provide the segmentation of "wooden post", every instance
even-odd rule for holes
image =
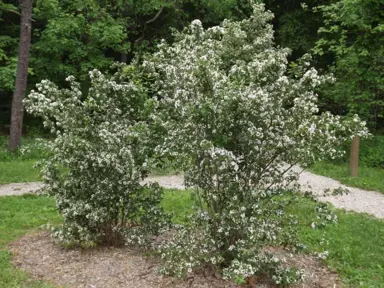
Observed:
[[[350,175],[353,177],[357,177],[358,175],[358,171],[359,153],[359,136],[355,136],[352,141],[350,155]]]

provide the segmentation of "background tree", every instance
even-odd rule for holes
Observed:
[[[10,25],[9,21],[5,21],[5,16],[9,19],[11,15],[18,17],[19,13],[17,7],[14,5],[9,3],[7,4],[1,1],[0,2],[0,67],[0,90],[5,89],[12,90],[14,87],[14,80],[15,76],[17,59],[16,54],[17,41],[18,33],[18,25]]]
[[[181,30],[187,23],[196,18],[202,18],[204,23],[208,26],[216,25],[226,18],[238,18],[247,16],[241,14],[246,4],[237,3],[237,0],[226,0],[218,6],[215,0],[203,1],[179,0],[175,1],[155,0],[131,0],[115,1],[75,0],[67,2],[54,0],[38,0],[35,9],[35,17],[39,23],[36,30],[36,41],[33,46],[32,52],[33,56],[32,64],[37,80],[48,78],[56,83],[63,83],[66,75],[73,75],[80,79],[84,79],[90,69],[94,68],[102,70],[108,69],[114,61],[128,62],[138,53],[154,50],[157,43],[162,39],[171,40],[170,28]]]
[[[82,84],[82,89],[88,89],[87,71],[96,68],[104,72],[115,61],[129,62],[134,56],[147,51],[154,51],[157,43],[164,38],[172,42],[171,29],[182,30],[189,21],[200,18],[206,27],[219,24],[224,18],[243,19],[251,12],[248,0],[229,0],[221,1],[220,6],[216,0],[193,1],[189,0],[123,0],[119,1],[109,0],[75,0],[69,1],[47,0],[36,0],[33,11],[34,27],[32,37],[28,90],[43,79],[49,79],[62,87],[66,87],[67,83],[63,80],[70,74],[75,76]],[[10,100],[15,79],[18,30],[19,15],[10,11],[11,5],[7,4],[2,8],[0,34],[0,53],[0,90],[2,110],[0,118],[0,125],[9,123]],[[42,126],[40,121],[27,114],[26,124]]]
[[[14,81],[16,73],[17,59],[17,47],[19,35],[19,12],[16,4],[7,3],[7,4],[0,0],[0,125],[4,123],[9,123],[11,102],[12,98],[12,91],[14,87]]]
[[[187,23],[195,19],[200,19],[205,28],[220,24],[224,18],[239,20],[247,18],[251,12],[249,0],[153,0],[73,0],[69,1],[47,0],[36,0],[34,10],[34,28],[32,36],[28,90],[43,79],[49,79],[62,87],[66,87],[65,79],[67,75],[73,74],[82,84],[82,89],[88,89],[87,71],[94,68],[104,71],[115,61],[130,62],[133,57],[156,51],[156,46],[162,38],[172,43],[172,29],[182,30]],[[319,91],[320,107],[322,111],[330,111],[335,114],[344,115],[357,112],[369,121],[370,127],[378,133],[383,129],[382,92],[382,29],[383,17],[382,0],[359,1],[343,0],[337,1],[315,0],[286,0],[260,0],[275,14],[273,21],[277,45],[292,49],[288,61],[294,61],[306,53],[316,53],[313,64],[321,71],[334,71],[338,80],[335,84]],[[19,25],[20,20],[17,9],[17,1],[12,0],[0,4],[0,125],[8,125],[10,117],[10,105],[15,76]],[[31,126],[41,125],[41,121],[26,115],[26,125]]]
[[[312,8],[328,3],[330,1],[320,0],[309,0],[305,1],[299,0],[265,0],[266,7],[274,13],[273,25],[275,30],[276,42],[283,47],[288,47],[293,51],[289,59],[296,59],[309,52],[314,46],[318,38],[317,32],[322,24],[322,18],[321,14],[315,14]]]
[[[343,0],[327,5],[321,6],[317,9],[322,15],[324,19],[323,25],[319,31],[320,37],[313,52],[320,57],[327,57],[332,59],[330,70],[334,72],[338,80],[335,85],[330,87],[322,93],[322,106],[327,109],[331,109],[340,114],[352,114],[357,113],[368,122],[371,129],[377,132],[383,129],[384,117],[384,2],[380,0]]]
[[[21,138],[24,110],[22,102],[25,96],[27,88],[28,70],[32,25],[32,8],[33,0],[20,0],[21,12],[20,33],[20,37],[18,59],[16,79],[15,84],[15,88],[12,100],[12,105],[11,124],[9,142],[9,151],[15,151],[19,147]]]

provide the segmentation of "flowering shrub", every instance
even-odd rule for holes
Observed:
[[[93,243],[99,243],[116,245],[124,242],[141,244],[145,244],[148,235],[155,233],[167,225],[169,217],[165,215],[159,205],[162,198],[162,191],[158,185],[142,186],[140,182],[145,166],[147,154],[150,149],[147,144],[148,127],[145,121],[151,107],[140,84],[134,84],[129,80],[125,82],[119,76],[108,78],[95,69],[89,73],[91,83],[87,93],[83,93],[79,84],[71,75],[67,79],[70,89],[60,89],[54,84],[46,80],[37,85],[37,91],[32,91],[25,101],[27,111],[43,118],[45,126],[56,136],[54,141],[48,143],[49,155],[43,166],[44,180],[47,184],[47,192],[55,197],[58,210],[63,214],[64,226],[54,232],[54,236],[65,244],[74,244],[89,245]]]
[[[184,170],[186,184],[195,188],[196,210],[188,226],[178,228],[174,237],[162,247],[165,264],[164,271],[181,275],[202,264],[212,264],[222,268],[225,278],[244,279],[256,274],[269,274],[277,284],[289,284],[301,278],[302,272],[282,267],[277,259],[263,250],[265,246],[288,245],[292,247],[300,246],[296,239],[298,220],[286,210],[296,199],[295,193],[287,192],[287,188],[295,189],[298,171],[290,169],[299,163],[304,166],[323,157],[337,157],[343,154],[334,148],[355,135],[365,136],[367,132],[365,124],[357,118],[343,120],[328,113],[319,114],[316,95],[314,89],[326,81],[332,81],[332,77],[319,75],[305,57],[292,69],[288,69],[288,50],[274,46],[272,25],[268,24],[274,15],[264,10],[264,5],[256,5],[252,17],[240,22],[224,21],[222,25],[205,30],[197,19],[183,32],[175,35],[175,44],[160,43],[158,52],[147,58],[143,65],[147,72],[155,79],[153,88],[157,93],[156,113],[152,115],[152,120],[165,130],[164,142],[157,147],[157,152],[174,159],[177,166]],[[319,220],[331,222],[336,218],[324,214],[324,209],[320,207]]]

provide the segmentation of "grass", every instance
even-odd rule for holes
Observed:
[[[329,242],[326,249],[330,252],[326,262],[328,266],[338,272],[343,282],[348,287],[384,287],[384,221],[365,214],[347,212],[335,209],[339,221],[337,225],[331,225],[325,228],[327,238]],[[306,223],[301,232],[301,236],[305,244],[313,251],[319,250],[319,239],[321,239],[322,230],[310,229],[310,222],[314,215],[313,205],[304,200],[296,206],[295,210],[303,223]]]
[[[164,210],[168,212],[173,214],[173,222],[178,224],[182,224],[186,222],[187,216],[193,211],[192,208],[193,202],[190,191],[186,190],[167,189],[164,194],[163,204]]]
[[[0,184],[28,182],[37,182],[42,180],[39,169],[34,168],[34,164],[39,160],[43,159],[45,155],[45,151],[40,148],[36,139],[37,138],[23,138],[21,148],[27,148],[25,153],[21,153],[20,150],[14,154],[7,152],[8,142],[8,138],[5,136],[0,136]],[[152,176],[163,176],[177,173],[166,161],[161,168],[157,168],[150,172]]]
[[[330,267],[339,273],[347,287],[384,287],[384,221],[379,220],[363,214],[349,213],[336,209],[340,224],[328,226],[326,231],[329,242],[328,248],[329,256],[326,262]],[[18,237],[37,228],[41,225],[47,223],[60,223],[60,216],[56,213],[53,199],[41,196],[26,195],[22,196],[16,196],[0,197],[0,287],[20,287],[43,288],[51,287],[48,283],[29,281],[27,275],[10,264],[10,254],[6,246]],[[174,212],[174,222],[183,223],[191,210],[192,202],[190,191],[166,190],[163,205],[167,212]],[[310,223],[315,216],[313,204],[303,199],[293,209],[305,224],[301,231],[301,235],[309,250],[316,250],[322,234],[320,230],[314,230],[310,228]]]
[[[34,168],[33,167],[37,160],[41,159],[44,155],[44,151],[38,147],[36,139],[32,138],[22,138],[22,147],[27,148],[25,154],[18,151],[14,154],[9,153],[7,150],[7,137],[3,136],[0,136],[0,184],[41,181],[40,173],[38,169]]]
[[[32,182],[41,181],[40,173],[38,169],[32,167],[34,166],[35,160],[15,160],[11,162],[0,162],[0,184],[14,183],[25,182]]]
[[[372,190],[384,193],[384,169],[379,168],[359,167],[359,173],[358,177],[353,177],[349,176],[349,169],[348,164],[339,164],[327,162],[321,162],[316,164],[308,170],[314,173],[332,178],[337,180],[344,184],[349,186],[356,187],[367,190]]]
[[[33,167],[36,161],[45,157],[45,152],[38,146],[35,138],[22,138],[22,147],[28,147],[27,152],[23,154],[19,152],[13,155],[7,151],[7,137],[0,135],[0,184],[27,182],[41,181],[40,171]],[[359,177],[349,177],[348,165],[340,163],[321,162],[314,165],[309,171],[338,180],[343,184],[368,190],[374,190],[384,193],[384,169],[364,167],[359,167]],[[170,166],[168,162],[165,162],[163,167],[158,169],[154,169],[151,174],[159,176],[172,174],[176,173]],[[362,155],[365,160],[369,157]],[[378,139],[384,138],[375,137]]]
[[[48,284],[43,282],[29,280],[27,275],[20,270],[13,267],[10,262],[10,253],[7,248],[7,245],[18,237],[26,233],[39,227],[40,225],[48,223],[58,223],[61,219],[56,211],[53,199],[31,195],[25,195],[23,196],[1,197],[0,200],[0,287],[14,288],[19,287],[38,288],[44,288],[53,287]]]

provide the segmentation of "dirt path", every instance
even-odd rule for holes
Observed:
[[[329,202],[335,206],[335,207],[352,211],[371,214],[372,215],[384,219],[384,194],[373,191],[368,191],[356,188],[348,187],[350,194],[339,196],[323,196],[325,189],[333,189],[346,186],[335,180],[308,172],[301,173],[299,181],[303,188],[310,188],[319,198],[322,202]],[[19,195],[27,193],[32,193],[39,190],[43,187],[42,183],[36,182],[31,183],[19,183],[3,185],[0,185],[0,196],[15,195]],[[166,188],[183,189],[184,187],[182,176],[171,175],[169,176],[160,176],[150,177],[145,180],[145,182],[157,182],[162,186]],[[298,167],[294,169],[299,169]]]

